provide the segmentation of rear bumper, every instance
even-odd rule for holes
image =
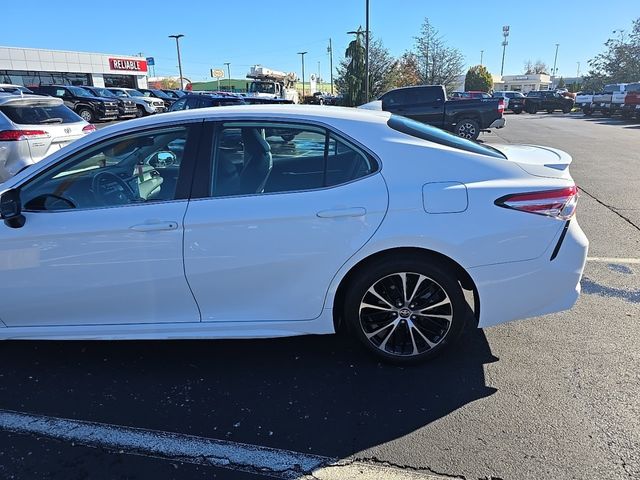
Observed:
[[[506,122],[505,118],[500,118],[496,120],[488,127],[491,128],[495,128],[499,129],[504,127],[506,123]]]
[[[580,284],[588,249],[588,241],[574,217],[570,223],[565,235],[554,259],[550,260],[562,234],[560,231],[549,248],[540,258],[534,260],[485,266],[468,269],[476,285],[480,302],[480,310],[479,327],[487,327],[519,319],[543,315],[570,309],[576,301],[580,292]]]

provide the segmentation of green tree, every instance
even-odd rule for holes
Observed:
[[[464,87],[465,91],[476,91],[489,92],[493,87],[493,80],[491,75],[484,65],[477,65],[470,68],[466,74]]]
[[[345,52],[345,58],[338,64],[335,82],[337,88],[344,96],[344,106],[357,106],[367,102],[372,98],[376,98],[394,86],[394,70],[395,60],[383,44],[382,40],[370,37],[369,54],[369,92],[370,98],[366,100],[365,81],[365,61],[364,30],[359,28],[355,39],[350,42]]]
[[[605,83],[625,83],[638,81],[640,77],[640,18],[633,21],[632,31],[627,37],[622,30],[617,38],[610,38],[604,44],[605,50],[589,61],[590,70],[588,74],[585,78],[585,83],[590,86],[602,88]]]
[[[566,84],[566,83],[563,77],[561,76],[556,87],[557,88],[562,89],[560,88],[565,88]]]

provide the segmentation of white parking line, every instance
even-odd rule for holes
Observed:
[[[333,458],[279,449],[174,433],[37,415],[0,409],[0,429],[21,434],[31,434],[93,447],[99,447],[123,453],[253,473],[280,479],[313,480],[367,480],[371,479],[408,480],[440,480],[448,478],[419,471],[361,462],[342,461]]]
[[[631,264],[640,264],[640,258],[628,258],[606,257],[587,257],[587,262],[606,263]]]

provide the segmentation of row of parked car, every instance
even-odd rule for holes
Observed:
[[[576,106],[580,108],[585,115],[589,116],[595,113],[599,113],[604,116],[620,115],[624,118],[629,119],[634,118],[640,121],[640,82],[633,83],[622,83],[605,85],[603,92],[581,92],[576,95]]]
[[[26,87],[15,85],[0,84],[0,92],[44,95],[62,99],[64,104],[89,123],[139,117],[168,111],[175,101],[186,95],[187,92],[176,90],[152,89],[139,88],[139,89],[126,88],[64,85],[50,85],[34,87]]]

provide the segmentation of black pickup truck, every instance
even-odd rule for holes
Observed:
[[[30,87],[36,93],[61,98],[66,106],[71,109],[86,121],[91,123],[97,120],[114,120],[118,118],[119,112],[118,104],[116,99],[111,100],[106,98],[96,97],[83,88],[77,86],[61,85],[51,85],[47,86]]]
[[[403,116],[450,131],[461,137],[476,140],[482,130],[504,127],[505,121],[503,117],[504,105],[504,99],[489,98],[448,101],[444,86],[413,86],[391,90],[382,95],[377,102],[372,102],[361,107],[371,109],[380,108],[380,101],[382,110]]]
[[[565,114],[570,113],[574,106],[575,102],[572,98],[563,96],[559,93],[555,91],[531,91],[527,93],[524,102],[524,110],[531,114],[534,114],[541,110],[545,110],[549,114],[554,112],[556,110],[560,110]]]

